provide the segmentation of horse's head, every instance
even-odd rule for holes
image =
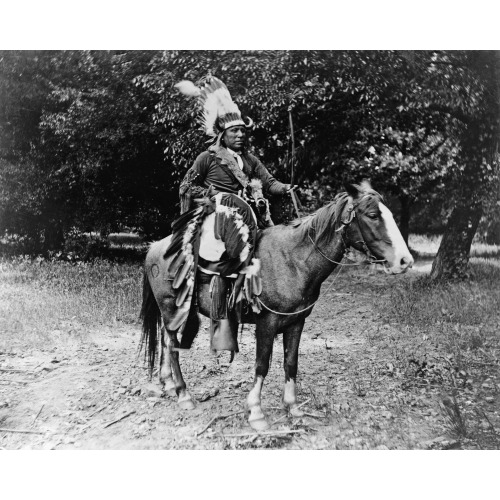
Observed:
[[[262,182],[258,179],[252,179],[248,184],[245,193],[245,200],[251,205],[259,219],[264,222],[267,227],[273,225],[270,214],[269,204],[268,200],[264,196]]]
[[[377,259],[384,260],[385,271],[390,274],[397,274],[406,272],[412,266],[414,261],[389,209],[383,204],[381,195],[372,189],[369,182],[365,181],[360,185],[351,185],[346,187],[348,194],[350,198],[342,214],[342,222],[347,225],[345,234],[347,242],[353,247],[365,253],[371,252]]]

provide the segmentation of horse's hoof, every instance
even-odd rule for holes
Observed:
[[[171,397],[177,397],[176,386],[175,388],[175,383],[172,378],[173,377],[165,377],[164,379],[160,378],[160,382],[163,387],[163,390],[165,394]]]
[[[192,399],[186,399],[184,400],[179,400],[178,403],[179,407],[183,410],[193,410],[195,407],[195,405]]]
[[[165,394],[171,397],[177,397],[177,393],[176,391],[175,384],[173,383],[164,383],[163,385],[163,389]]]
[[[260,418],[255,420],[249,421],[249,426],[250,424],[251,428],[258,432],[264,431],[268,429],[269,429],[270,426],[265,418]]]

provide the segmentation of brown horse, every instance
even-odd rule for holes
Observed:
[[[367,182],[359,186],[350,186],[333,201],[314,214],[297,220],[287,225],[278,225],[265,229],[258,240],[255,252],[261,263],[262,291],[259,298],[263,310],[258,314],[250,313],[242,322],[256,324],[256,357],[254,385],[247,398],[250,425],[257,430],[267,429],[268,425],[261,407],[261,393],[264,380],[268,372],[274,339],[277,334],[283,334],[285,378],[283,400],[293,416],[301,415],[296,393],[296,384],[299,344],[305,320],[319,297],[321,285],[341,261],[348,247],[352,247],[384,263],[386,272],[392,274],[404,273],[413,264],[413,260],[388,208],[383,204],[381,196],[370,187]],[[168,273],[169,262],[163,257],[170,241],[169,237],[151,245],[146,258],[142,308],[143,328],[143,341],[149,345],[150,369],[154,364],[158,332],[162,319],[165,325],[173,309],[174,297],[171,278]],[[177,395],[179,406],[188,409],[194,407],[180,370],[176,331],[168,331],[168,341],[162,326],[161,335],[159,378],[168,394]],[[207,317],[210,312],[209,285],[198,279],[197,293],[198,311]],[[197,314],[189,316],[188,322],[197,327],[199,319]]]

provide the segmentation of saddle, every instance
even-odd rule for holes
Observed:
[[[215,352],[225,350],[238,352],[237,329],[242,317],[242,310],[251,308],[254,313],[260,313],[260,303],[257,299],[262,290],[259,260],[253,257],[258,234],[257,220],[249,204],[236,195],[228,193],[219,193],[214,198],[199,200],[196,208],[184,214],[174,222],[172,240],[163,257],[171,260],[168,270],[175,299],[175,309],[165,326],[169,330],[176,331],[181,348],[189,348],[198,331],[196,290],[199,284],[210,284],[211,309],[210,321],[211,350]]]

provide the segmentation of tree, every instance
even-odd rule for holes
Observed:
[[[436,62],[443,64],[447,67],[456,67],[467,75],[461,75],[461,85],[467,79],[471,84],[468,90],[469,98],[454,108],[449,107],[448,113],[455,118],[460,147],[460,165],[454,176],[454,205],[440,246],[432,267],[431,278],[435,280],[439,279],[460,278],[466,276],[471,244],[485,207],[492,204],[492,200],[498,199],[499,159],[498,150],[500,135],[500,52],[494,51],[474,52],[441,55]],[[458,84],[452,81],[450,86],[454,87]]]

